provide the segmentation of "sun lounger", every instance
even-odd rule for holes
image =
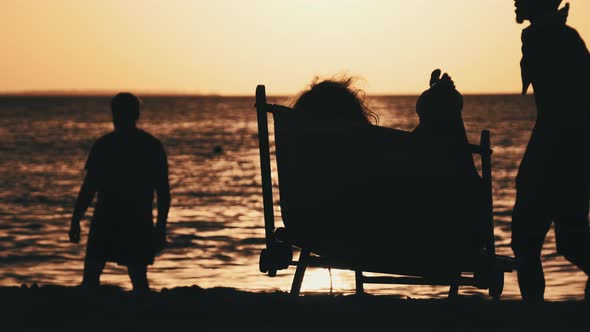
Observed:
[[[448,255],[442,246],[421,250],[419,245],[407,255],[394,249],[420,242],[420,236],[407,236],[417,233],[410,222],[403,222],[404,218],[411,218],[412,204],[412,183],[405,183],[411,170],[405,160],[412,159],[411,133],[374,126],[363,128],[341,123],[334,125],[306,120],[304,115],[284,106],[267,104],[265,87],[261,85],[256,88],[256,104],[261,168],[266,247],[260,254],[260,271],[274,277],[278,271],[293,266],[297,266],[290,294],[299,295],[306,268],[313,267],[350,270],[355,272],[357,294],[362,294],[365,283],[394,284],[450,285],[449,296],[457,296],[459,287],[466,285],[489,290],[489,294],[496,300],[502,295],[505,273],[514,271],[514,260],[510,257],[496,255],[493,216],[490,131],[482,131],[480,145],[469,145],[473,153],[481,156],[481,177],[485,187],[485,205],[481,214],[485,220],[474,221],[484,225],[481,246],[456,260]],[[273,114],[275,151],[278,174],[281,214],[285,227],[275,227],[268,116]],[[300,251],[298,262],[293,260],[293,251]],[[386,218],[402,221],[398,223],[383,222]],[[378,228],[393,225],[392,229],[382,231]],[[384,149],[395,153],[381,153]],[[392,237],[381,237],[384,232]],[[348,223],[357,220],[360,224]],[[380,274],[369,276],[363,273]],[[396,160],[388,160],[392,155]]]

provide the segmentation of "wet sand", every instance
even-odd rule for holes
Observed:
[[[167,289],[142,295],[122,290],[118,287],[106,286],[94,291],[62,286],[0,287],[2,326],[18,327],[18,330],[65,328],[79,331],[128,328],[147,330],[183,330],[188,329],[222,331],[270,331],[323,330],[327,331],[350,330],[366,331],[381,330],[413,331],[417,330],[506,331],[588,330],[590,305],[577,301],[551,302],[536,305],[526,304],[519,301],[492,301],[486,298],[466,296],[453,300],[419,300],[380,295],[347,296],[323,294],[306,295],[295,298],[284,292],[264,293],[244,292],[229,288],[218,288],[204,289],[196,286]],[[77,320],[87,320],[87,322],[73,322]]]

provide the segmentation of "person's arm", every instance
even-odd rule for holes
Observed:
[[[169,187],[168,178],[166,175],[166,181],[160,187],[156,188],[157,196],[157,209],[158,211],[156,227],[165,231],[171,202],[170,188]]]
[[[171,201],[168,171],[168,167],[166,154],[162,146],[161,150],[161,154],[159,159],[158,172],[156,179],[155,185],[157,204],[157,215],[156,230],[158,237],[157,249],[160,249],[164,247],[166,242],[166,227]]]
[[[80,239],[80,222],[93,199],[96,192],[96,182],[92,173],[87,173],[84,180],[77,197],[75,204],[75,206],[70,225],[69,238],[71,242],[75,243],[79,243]]]

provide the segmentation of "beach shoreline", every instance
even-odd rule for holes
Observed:
[[[229,288],[215,288],[205,289],[197,286],[166,289],[145,294],[138,294],[111,286],[103,286],[98,289],[90,290],[75,287],[23,285],[19,287],[0,287],[0,297],[4,299],[0,315],[7,324],[17,323],[19,327],[40,328],[67,326],[74,320],[87,320],[97,322],[83,327],[96,328],[109,321],[122,321],[133,322],[130,326],[149,330],[164,326],[173,328],[202,327],[218,330],[315,330],[319,327],[344,330],[380,330],[384,329],[421,330],[443,329],[462,330],[551,330],[567,328],[567,330],[586,330],[589,305],[581,301],[548,302],[540,304],[526,304],[520,301],[496,301],[476,296],[461,296],[456,300],[440,299],[403,299],[395,296],[314,294],[294,297],[285,292],[247,292]],[[157,321],[177,321],[174,325],[163,325]]]

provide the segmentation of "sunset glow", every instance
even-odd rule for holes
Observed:
[[[339,73],[349,73],[366,79],[363,87],[370,93],[417,93],[424,89],[429,72],[437,66],[449,71],[462,91],[475,93],[518,92],[520,88],[519,60],[520,56],[520,26],[515,23],[513,1],[483,0],[367,0],[323,1],[301,0],[276,1],[272,0],[166,1],[68,0],[26,1],[4,0],[0,20],[3,60],[0,64],[0,92],[75,90],[119,90],[232,94],[251,94],[257,83],[266,83],[273,94],[291,94],[300,90],[316,75],[328,76]],[[570,24],[584,37],[590,36],[590,1],[571,0]]]

